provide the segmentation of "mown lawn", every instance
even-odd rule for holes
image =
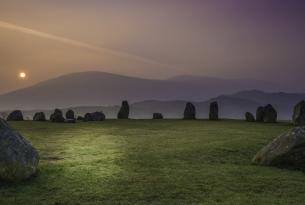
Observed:
[[[99,123],[59,124],[31,122],[18,122],[10,124],[24,135],[38,148],[41,157],[39,176],[17,185],[5,184],[0,184],[0,204],[20,204],[25,205],[38,204],[71,205],[78,204],[82,205],[97,204],[221,204],[264,204],[268,205],[281,204],[297,205],[304,204],[305,198],[305,176],[303,172],[285,170],[269,167],[251,166],[251,159],[259,149],[279,134],[291,128],[291,124],[285,123],[269,124],[251,123],[229,120],[217,122],[201,121],[165,120],[161,121],[145,120],[131,120],[127,121],[110,120]]]

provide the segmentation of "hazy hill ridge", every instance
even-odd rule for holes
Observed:
[[[103,105],[119,105],[121,100],[127,99],[132,103],[151,99],[156,100],[169,101],[176,100],[199,101],[204,101],[223,94],[228,94],[236,92],[242,89],[271,89],[275,87],[272,83],[268,83],[260,81],[243,79],[226,79],[205,77],[187,76],[179,76],[174,78],[163,80],[155,80],[132,77],[100,72],[84,72],[80,73],[74,73],[62,76],[39,83],[30,87],[14,91],[0,96],[0,110],[11,109],[47,109],[55,107],[90,106]]]

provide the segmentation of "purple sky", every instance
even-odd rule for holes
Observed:
[[[291,84],[299,84],[305,93],[305,83],[303,79],[305,74],[305,0],[299,0],[42,0],[0,0],[0,93],[29,85],[56,76],[72,72],[95,70],[149,78],[165,78],[177,75],[195,75],[212,76],[226,78],[251,78]],[[17,79],[17,75],[20,71],[24,71],[29,75],[26,80]]]

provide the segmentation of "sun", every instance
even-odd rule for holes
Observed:
[[[20,72],[19,75],[19,77],[23,79],[26,78],[26,73],[24,72]]]

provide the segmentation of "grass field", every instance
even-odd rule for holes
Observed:
[[[250,123],[230,120],[217,122],[199,121],[165,120],[161,121],[145,120],[134,120],[124,121],[110,120],[99,123],[59,124],[31,122],[18,122],[10,124],[31,141],[39,151],[41,159],[39,167],[40,171],[38,176],[30,180],[17,185],[7,184],[0,184],[0,204],[20,204],[25,205],[36,204],[71,205],[78,204],[82,205],[97,204],[230,204],[264,204],[273,205],[282,204],[297,205],[304,204],[305,198],[305,176],[302,172],[285,170],[269,167],[251,166],[251,159],[259,149],[279,134],[291,128],[291,124],[285,123],[270,124]]]

